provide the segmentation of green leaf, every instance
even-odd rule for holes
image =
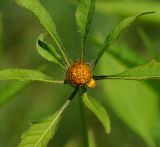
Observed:
[[[53,79],[53,78],[41,72],[36,70],[22,69],[4,69],[6,70],[1,70],[0,73],[0,80],[12,80],[27,81],[40,81],[44,82],[57,83],[63,83],[63,81],[57,81]]]
[[[83,61],[84,54],[84,50],[86,42],[86,41],[89,31],[92,18],[93,15],[95,10],[95,0],[81,0],[79,1],[79,5],[78,7],[75,16],[76,14],[76,19],[78,30],[80,32],[82,47],[81,54],[81,58]]]
[[[28,86],[31,82],[29,81],[22,82],[16,81],[9,81],[6,83],[2,83],[0,86],[0,107],[2,106],[10,100],[16,95],[18,94]],[[45,68],[45,66],[43,65],[41,65],[36,69],[40,70],[44,70]]]
[[[127,80],[104,80],[106,81],[101,81],[102,86],[105,97],[104,98],[104,102],[105,102],[110,105],[112,109],[122,121],[144,140],[147,146],[151,147],[155,147],[155,132],[158,128],[155,128],[157,121],[159,117],[159,109],[158,102],[159,96],[150,86],[143,82]],[[126,67],[118,61],[120,60],[113,57],[109,54],[105,54],[100,62],[100,69],[101,73],[105,73],[110,74],[112,75],[125,70],[127,68]],[[110,67],[108,68],[104,68],[104,64],[106,67]]]
[[[145,12],[143,13],[142,13],[129,17],[125,19],[121,22],[120,23],[120,24],[115,27],[112,31],[106,38],[104,44],[102,48],[99,52],[97,57],[94,63],[93,68],[94,68],[104,53],[108,48],[116,42],[117,42],[118,39],[123,30],[133,23],[136,20],[141,16],[148,14],[155,13],[153,12]]]
[[[84,93],[83,96],[83,101],[87,108],[93,112],[97,117],[100,121],[105,129],[106,133],[110,133],[111,129],[110,124],[110,120],[108,115],[104,107],[95,99],[90,97],[88,99],[87,93]]]
[[[53,138],[57,128],[57,126],[61,118],[61,116],[64,111],[68,106],[70,104],[70,100],[67,100],[65,104],[55,113],[51,116],[44,120],[37,123],[31,125],[27,132],[22,135],[22,140],[19,145],[19,147],[23,147],[27,146],[32,147],[43,147],[47,146],[48,143],[51,138]]]
[[[70,64],[64,52],[64,48],[62,44],[59,36],[57,32],[56,27],[51,17],[45,9],[41,4],[39,0],[32,0],[34,1],[26,0],[16,0],[17,3],[21,6],[31,11],[39,20],[41,24],[45,27],[49,34],[53,39],[61,52],[63,57],[64,57],[66,63],[69,67]]]
[[[0,88],[0,106],[1,106],[7,102],[14,96],[25,88],[29,83],[30,82],[21,82],[13,81],[15,82],[10,82],[2,85]]]
[[[126,44],[120,44],[120,43],[117,45],[113,45],[112,47],[108,48],[108,52],[105,52],[111,55],[121,62],[130,67],[136,66],[145,63],[145,61],[144,57],[137,53],[136,50],[136,49],[130,47]],[[98,48],[102,47],[103,42],[102,40],[102,36],[100,35],[96,35],[95,37],[91,37],[90,40],[94,45]]]
[[[49,61],[53,62],[59,65],[64,69],[66,68],[63,66],[63,62],[61,57],[56,51],[54,47],[50,44],[44,41],[44,40],[47,35],[46,33],[42,33],[44,34],[40,34],[40,36],[39,36],[36,44],[37,48],[38,51],[41,56]]]
[[[111,76],[106,77],[106,78],[111,79],[118,79],[133,80],[139,80],[154,79],[160,79],[160,62],[158,62],[155,60],[152,61],[146,64],[132,68],[129,69],[119,74]]]

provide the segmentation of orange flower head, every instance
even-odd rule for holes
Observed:
[[[92,78],[92,72],[90,68],[89,64],[84,63],[80,61],[74,61],[68,69],[67,71],[67,75],[66,77],[67,81],[71,83],[73,85],[77,87],[83,86],[87,86],[93,88],[95,87],[95,82],[93,82],[94,80]],[[91,84],[92,83],[94,84]]]

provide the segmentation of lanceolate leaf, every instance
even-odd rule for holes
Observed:
[[[102,87],[105,94],[104,100],[106,100],[106,103],[110,105],[113,111],[118,115],[120,119],[124,122],[138,135],[143,139],[148,147],[155,147],[155,129],[159,130],[155,127],[159,118],[159,110],[158,101],[159,97],[158,93],[154,91],[151,87],[151,84],[150,86],[143,82],[136,81],[130,80],[103,80],[105,81],[101,84],[103,85]],[[107,73],[111,75],[113,75],[126,69],[126,67],[121,63],[119,61],[109,54],[104,54],[103,58],[102,59],[102,64],[101,69],[101,73]],[[104,63],[106,67],[111,67],[109,68],[103,68]]]
[[[79,3],[79,5],[76,12],[76,20],[79,32],[80,32],[82,45],[82,50],[81,59],[83,59],[82,55],[83,57],[84,55],[84,50],[87,37],[87,35],[88,35],[91,22],[93,14],[95,10],[95,0],[80,0]]]
[[[5,70],[1,70],[0,73],[0,80],[12,80],[27,81],[40,81],[44,82],[57,83],[63,83],[63,81],[57,81],[55,80],[51,77],[41,72],[36,70],[22,69],[7,69]]]
[[[33,123],[27,131],[27,132],[22,135],[22,140],[19,145],[19,147],[23,147],[27,146],[32,147],[46,147],[50,139],[53,138],[54,135],[56,131],[57,127],[58,124],[61,118],[61,116],[64,111],[68,106],[70,104],[70,100],[67,100],[65,104],[54,114],[46,119],[38,123],[34,124]]]
[[[51,17],[45,9],[41,4],[39,0],[16,0],[17,3],[21,6],[29,10],[38,18],[40,22],[46,29],[50,35],[53,39],[60,50],[64,58],[66,63],[67,63],[68,66],[69,64],[69,62],[64,52],[62,44],[59,36],[57,32],[56,27]]]
[[[119,74],[111,76],[106,77],[106,78],[117,79],[135,80],[139,80],[152,79],[160,79],[160,62],[157,62],[154,60],[150,62],[141,66],[135,67],[127,70]]]
[[[38,38],[36,45],[37,45],[37,49],[40,55],[49,61],[53,62],[60,65],[64,70],[65,68],[63,65],[62,59],[60,55],[56,52],[55,48],[50,44],[44,41],[45,38],[47,34],[46,33],[42,33],[44,34],[41,34]]]
[[[117,45],[113,45],[112,47],[108,48],[108,51],[106,53],[110,54],[121,62],[131,67],[145,63],[144,57],[139,55],[135,50],[136,49],[134,49],[130,47],[126,44],[119,44]],[[90,39],[93,44],[98,47],[102,47],[102,36],[98,35],[94,36],[96,37],[91,37]]]
[[[102,124],[104,126],[106,133],[110,133],[111,129],[110,124],[110,120],[108,115],[105,109],[97,100],[90,97],[88,99],[87,93],[84,93],[83,95],[83,99],[84,103],[89,110],[90,110],[95,114]]]
[[[144,12],[146,13],[141,13],[137,15],[132,16],[125,19],[117,26],[113,29],[111,33],[106,37],[104,44],[102,48],[99,52],[97,57],[94,63],[93,68],[94,68],[100,59],[101,57],[107,49],[117,41],[120,35],[125,28],[126,28],[135,21],[135,20],[141,16],[152,13],[155,13],[153,12]]]

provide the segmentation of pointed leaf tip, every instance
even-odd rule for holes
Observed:
[[[100,51],[99,52],[96,59],[95,60],[93,65],[93,69],[95,68],[96,64],[97,64],[104,53],[109,47],[115,43],[116,43],[119,38],[119,37],[123,31],[135,21],[140,17],[144,15],[155,13],[156,12],[144,12],[136,15],[134,15],[130,17],[126,18],[119,23],[109,34],[106,38],[104,42],[104,44]]]
[[[87,93],[84,93],[83,96],[83,101],[86,107],[91,111],[92,111],[102,124],[107,134],[109,134],[111,131],[110,121],[109,116],[107,112],[103,106],[95,99],[87,96]]]
[[[154,60],[150,61],[150,62],[143,65],[132,68],[125,71],[119,74],[111,76],[109,76],[109,78],[118,79],[134,80],[139,80],[154,79],[160,79],[160,62],[155,61],[157,60]]]

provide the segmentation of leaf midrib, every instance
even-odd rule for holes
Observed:
[[[58,114],[52,122],[47,129],[42,135],[39,139],[34,146],[35,147],[40,143],[43,138],[51,128],[52,126],[59,117],[65,108],[69,105],[70,101],[67,101],[66,103],[61,109]]]
[[[87,36],[86,35],[87,31],[86,33],[87,29],[87,25],[89,21],[88,17],[89,19],[89,13],[91,10],[92,0],[90,0],[89,9],[88,10],[87,17],[86,21],[87,20],[85,24],[85,34],[84,39],[83,48],[84,48]]]

